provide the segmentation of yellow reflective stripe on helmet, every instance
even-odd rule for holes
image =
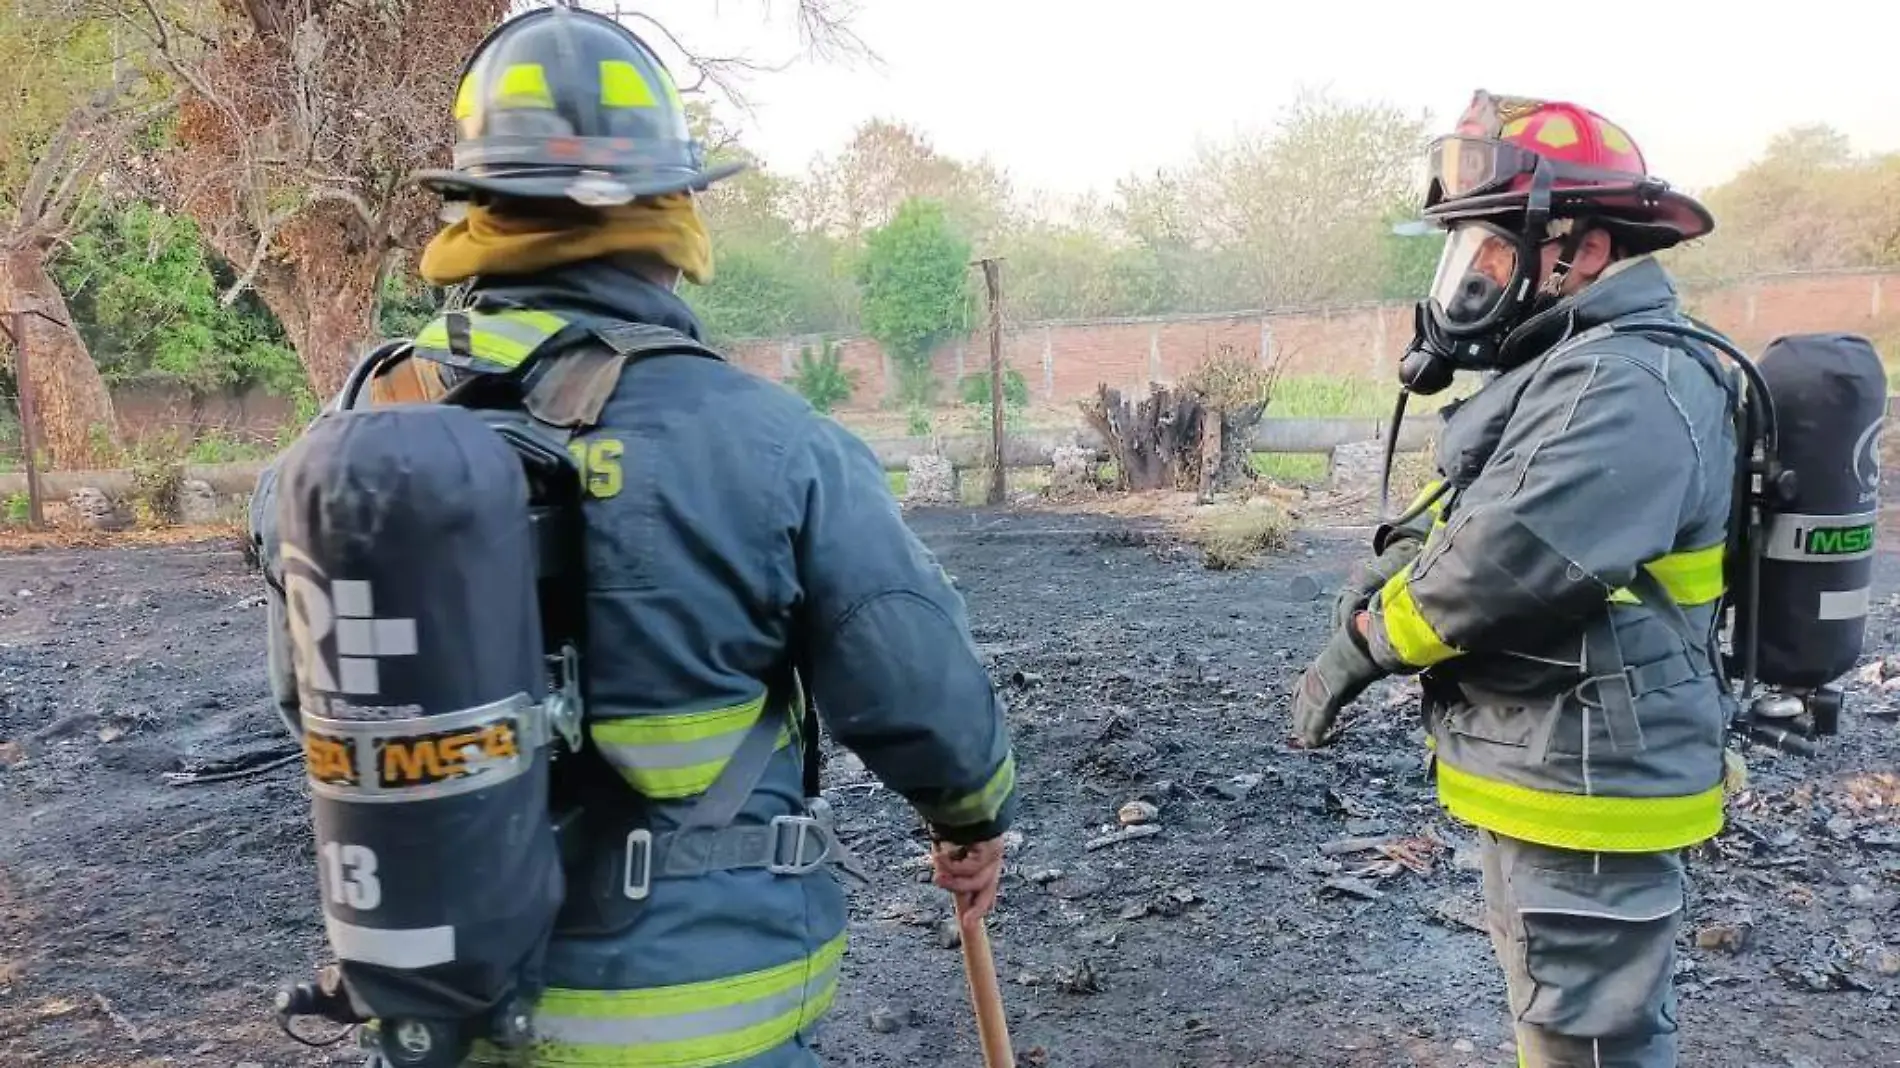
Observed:
[[[1683,848],[1710,839],[1722,829],[1724,818],[1723,788],[1720,783],[1703,792],[1685,796],[1649,798],[1594,796],[1538,790],[1485,778],[1448,765],[1441,754],[1436,760],[1438,796],[1445,809],[1460,819],[1502,835],[1556,848],[1598,852],[1654,852]]]
[[[759,1056],[809,1029],[828,1011],[836,996],[846,936],[841,934],[809,956],[787,964],[728,978],[667,987],[621,991],[545,990],[537,1005],[533,1022],[535,1037],[533,1063],[539,1068],[710,1068]]]
[[[478,96],[476,84],[472,77],[465,76],[459,84],[453,108],[453,118],[458,122],[474,116],[478,107]]]
[[[542,311],[511,309],[497,312],[472,311],[452,314],[465,315],[469,326],[468,356],[501,370],[512,370],[568,324],[561,316]],[[448,362],[462,362],[461,355],[451,349],[448,316],[433,320],[416,335],[414,343],[418,350],[432,350],[431,354]]]
[[[597,722],[590,726],[590,735],[605,759],[614,766],[635,790],[649,798],[669,800],[693,796],[711,787],[765,707],[765,695],[739,705],[687,713],[651,714]],[[780,729],[774,749],[788,745],[791,735],[789,723]]]
[[[652,89],[633,64],[624,60],[602,60],[600,64],[601,103],[604,107],[615,108],[653,107],[658,105]]]
[[[919,813],[931,823],[946,827],[968,826],[993,821],[996,817],[1016,784],[1016,765],[1013,753],[1008,754],[986,783],[974,792],[942,805],[918,805]]]
[[[1394,653],[1407,664],[1420,669],[1459,655],[1460,651],[1445,642],[1421,613],[1409,589],[1412,567],[1408,565],[1392,577],[1382,588],[1379,595],[1386,638]]]
[[[1703,548],[1670,553],[1642,565],[1658,582],[1677,604],[1688,607],[1712,603],[1720,598],[1726,590],[1724,570],[1726,543],[1718,543]],[[1641,604],[1640,598],[1627,588],[1619,588],[1609,595],[1610,602],[1622,604]]]
[[[488,98],[491,106],[519,108],[526,107],[553,109],[555,104],[547,82],[544,67],[535,63],[518,63],[505,67]]]

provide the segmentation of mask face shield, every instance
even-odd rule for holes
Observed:
[[[1460,337],[1488,332],[1515,313],[1531,287],[1536,249],[1527,247],[1521,236],[1489,222],[1475,220],[1456,223],[1449,232],[1427,300],[1437,327],[1449,336]]]

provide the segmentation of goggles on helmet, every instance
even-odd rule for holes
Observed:
[[[1642,175],[1575,165],[1559,161],[1506,141],[1466,135],[1447,135],[1432,140],[1428,153],[1429,178],[1426,205],[1428,210],[1445,202],[1509,192],[1515,180],[1533,173],[1541,166],[1545,168],[1553,182],[1587,186],[1593,194],[1630,191],[1661,183]]]

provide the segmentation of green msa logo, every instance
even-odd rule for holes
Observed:
[[[1796,529],[1797,544],[1810,556],[1839,556],[1863,554],[1871,551],[1874,544],[1874,524],[1865,524],[1845,527]]]

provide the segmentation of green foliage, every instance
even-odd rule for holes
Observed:
[[[249,293],[228,309],[220,304],[219,294],[233,279],[227,267],[210,259],[195,224],[186,217],[172,215],[141,201],[104,203],[53,264],[53,273],[94,359],[108,382],[157,381],[175,385],[197,396],[256,385],[287,396],[304,381],[304,372],[275,321]]]
[[[930,408],[925,403],[913,402],[906,406],[907,427],[906,434],[912,437],[927,437],[931,435],[933,428]]]
[[[108,84],[112,73],[113,42],[110,27],[102,20],[82,19],[60,9],[61,5],[0,4],[0,219],[10,220],[17,206],[16,200],[36,162],[59,127],[94,92]]]
[[[832,341],[825,339],[821,344],[820,352],[815,357],[810,346],[801,348],[795,372],[789,382],[818,412],[828,414],[851,397],[858,385],[859,375],[855,369],[844,368],[841,363],[841,355]]]
[[[1382,235],[1383,265],[1379,275],[1379,289],[1376,295],[1381,300],[1420,300],[1429,291],[1446,239],[1443,231],[1435,229],[1423,234],[1399,234],[1391,232],[1392,227],[1408,221],[1416,215],[1412,212],[1394,212],[1381,221],[1387,231]]]
[[[438,314],[443,301],[443,292],[402,268],[388,271],[383,280],[378,308],[378,330],[384,338],[412,338]]]
[[[865,250],[859,265],[863,327],[899,366],[902,396],[907,401],[928,401],[935,381],[928,364],[931,351],[941,340],[968,327],[970,308],[970,244],[952,229],[940,204],[915,198],[903,202],[891,222],[867,235]]]
[[[960,403],[987,409],[992,403],[990,377],[988,370],[963,376],[959,384]],[[1005,407],[1020,409],[1026,407],[1029,401],[1029,388],[1025,375],[1013,368],[1005,368],[1003,387]]]
[[[839,249],[823,239],[785,234],[770,240],[742,231],[723,235],[714,231],[715,276],[709,285],[686,287],[681,293],[700,317],[709,336],[717,343],[736,339],[841,331],[850,325],[838,296]]]

